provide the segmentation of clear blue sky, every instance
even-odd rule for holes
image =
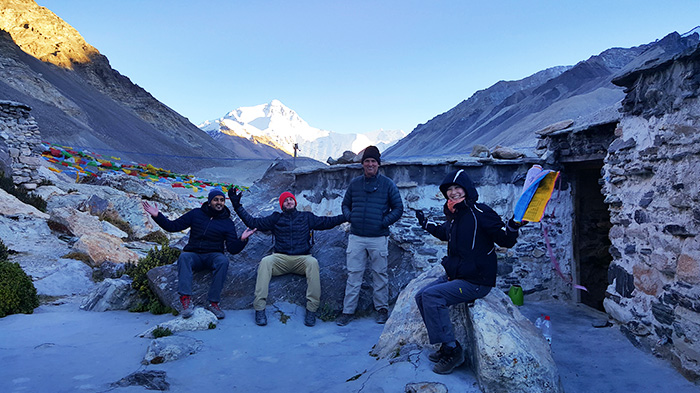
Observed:
[[[36,0],[77,29],[85,39],[109,59],[111,66],[194,123],[221,117],[237,107],[258,105],[277,99],[295,111],[312,126],[339,132],[366,132],[381,129],[402,129],[406,132],[457,105],[478,90],[484,89],[501,80],[516,80],[553,66],[574,64],[611,47],[631,47],[657,40],[672,32],[685,33],[700,24],[700,0],[647,1],[609,0],[493,1],[457,0],[345,1],[323,0],[215,0]]]

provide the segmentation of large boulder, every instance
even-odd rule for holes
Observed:
[[[97,285],[82,301],[80,308],[87,311],[99,311],[122,310],[127,310],[137,305],[140,299],[136,290],[131,287],[132,280],[127,278],[119,278],[117,279],[107,278]]]
[[[552,356],[550,347],[539,332],[529,320],[524,317],[506,294],[493,288],[487,296],[476,301],[473,307],[467,307],[463,304],[451,307],[450,313],[457,340],[464,344],[468,360],[477,378],[480,388],[484,393],[497,392],[563,392],[558,370]],[[397,356],[403,346],[435,347],[429,344],[426,330],[414,300],[416,292],[421,288],[444,273],[442,266],[437,265],[412,281],[400,295],[382,334],[372,353],[382,358]]]
[[[329,316],[341,311],[347,275],[346,262],[347,233],[343,228],[337,227],[330,230],[313,232],[315,244],[312,249],[312,254],[319,260],[322,292],[319,313]],[[222,292],[221,307],[225,309],[243,309],[252,308],[258,262],[265,256],[271,253],[273,242],[272,236],[259,233],[255,233],[245,248],[239,255],[231,256],[227,279]],[[305,277],[291,274],[272,278],[269,288],[268,304],[282,301],[305,306],[306,281]],[[405,253],[401,252],[396,244],[389,242],[389,290],[390,302],[394,302],[403,287],[417,275]],[[149,284],[161,301],[179,309],[179,295],[177,291],[177,264],[172,264],[155,268],[148,272]],[[204,305],[211,281],[211,274],[206,271],[194,274],[193,285],[193,299],[195,304]],[[370,272],[367,268],[357,311],[359,316],[373,311],[371,281]]]
[[[136,263],[140,256],[135,252],[125,247],[124,243],[118,237],[105,233],[83,234],[73,246],[74,251],[85,254],[89,257],[90,263],[94,266],[98,266],[107,261],[115,263]]]
[[[49,216],[32,206],[22,202],[14,196],[9,194],[4,190],[0,188],[0,213],[4,216],[11,217],[28,216],[41,219],[47,219]]]

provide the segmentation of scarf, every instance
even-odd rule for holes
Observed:
[[[466,199],[463,197],[457,200],[447,200],[447,206],[448,210],[452,213],[455,213],[455,206],[460,203],[464,201]]]

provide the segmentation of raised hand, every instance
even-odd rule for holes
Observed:
[[[415,213],[417,219],[420,226],[425,229],[427,225],[427,220],[424,214],[421,210],[416,210]]]
[[[151,205],[146,201],[142,201],[142,205],[144,209],[147,213],[153,217],[154,217],[158,216],[159,212],[159,211],[158,207],[154,204],[155,205]]]
[[[525,221],[525,220],[519,222],[514,220],[514,218],[511,218],[508,222],[508,226],[511,228],[516,231],[521,227],[529,223],[529,221]]]
[[[257,231],[257,228],[252,229],[246,228],[243,233],[242,232],[241,239],[242,241],[246,241],[251,235]]]
[[[231,202],[234,207],[239,206],[241,205],[242,191],[238,190],[234,187],[232,186],[228,191],[228,196]]]

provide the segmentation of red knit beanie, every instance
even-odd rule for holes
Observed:
[[[284,210],[283,205],[284,201],[288,198],[291,197],[295,202],[295,206],[297,202],[295,197],[291,192],[285,191],[280,195],[279,200],[280,207],[283,211]]]

